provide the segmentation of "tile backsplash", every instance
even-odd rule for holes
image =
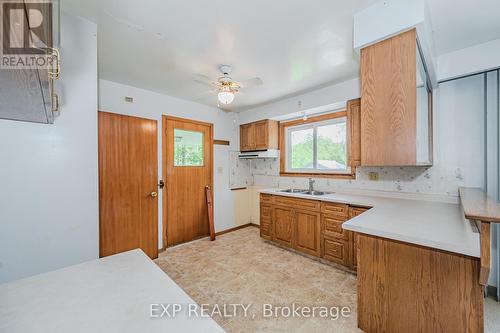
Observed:
[[[436,165],[432,167],[358,167],[355,180],[346,180],[323,178],[316,178],[315,188],[322,190],[368,190],[398,192],[402,193],[431,194],[454,196],[458,196],[458,187],[466,185],[466,175],[459,167],[451,168]],[[307,188],[308,182],[307,178],[301,177],[279,177],[279,159],[267,159],[239,160],[237,154],[231,157],[231,167],[232,183],[283,188]],[[377,172],[380,177],[376,182],[369,179],[369,172]]]
[[[253,185],[253,176],[250,169],[250,160],[238,159],[239,151],[230,151],[229,154],[229,187],[232,188],[244,187],[248,186]]]

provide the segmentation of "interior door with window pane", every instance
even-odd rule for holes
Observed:
[[[213,149],[212,124],[174,117],[164,116],[163,121],[163,163],[164,177],[166,181],[166,188],[163,207],[164,225],[164,244],[170,246],[194,240],[209,235],[208,211],[206,201],[206,187],[209,186],[212,190],[213,176]]]

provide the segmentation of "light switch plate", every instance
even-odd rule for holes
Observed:
[[[217,169],[218,174],[223,174],[223,167],[220,167],[220,165]]]

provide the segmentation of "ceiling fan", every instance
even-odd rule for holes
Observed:
[[[222,65],[218,67],[222,74],[223,75],[215,80],[212,80],[205,75],[201,74],[196,74],[196,79],[193,81],[209,86],[213,89],[209,92],[217,94],[218,101],[220,104],[227,105],[231,104],[234,100],[235,94],[246,88],[262,85],[263,81],[257,77],[250,79],[241,81],[237,81],[231,78],[230,75],[232,71],[232,67],[228,65]]]

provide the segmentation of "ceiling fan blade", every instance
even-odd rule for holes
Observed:
[[[200,102],[207,101],[211,100],[212,98],[215,102],[217,99],[217,91],[215,90],[207,90],[209,91],[205,91],[199,94],[197,98],[195,100]]]
[[[207,76],[202,74],[194,74],[193,77],[193,81],[204,85],[212,87],[216,86],[216,83]]]
[[[258,77],[256,77],[251,79],[240,81],[237,83],[243,88],[247,88],[252,87],[259,86],[263,84],[263,81]]]

